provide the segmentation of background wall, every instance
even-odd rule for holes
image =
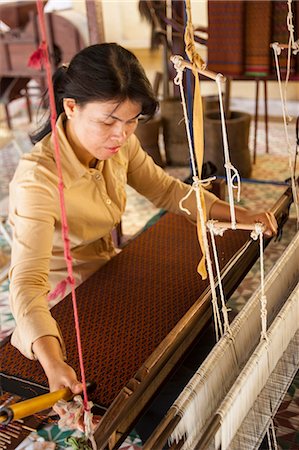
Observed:
[[[143,20],[141,20],[138,9],[138,0],[102,0],[103,13],[104,19],[106,40],[120,42],[125,46],[132,48],[148,48],[150,41],[150,26]],[[207,4],[206,0],[191,0],[193,19],[194,23],[206,26],[207,24]],[[85,0],[72,0],[73,8],[85,14]],[[62,0],[56,0],[59,2]]]
[[[151,80],[153,71],[161,69],[162,65],[162,57],[158,51],[151,54],[147,51],[150,44],[150,26],[143,20],[140,17],[138,9],[138,0],[102,0],[105,34],[106,41],[112,41],[117,42],[134,51],[139,58],[145,58],[147,63],[151,61],[149,65],[152,69],[149,74]],[[198,25],[207,26],[208,22],[207,11],[207,0],[191,0],[193,21],[194,25]],[[234,81],[232,84],[232,97],[245,98],[254,98],[255,94],[255,82],[240,82]],[[299,93],[298,82],[293,82],[289,84],[288,92],[290,100],[299,100]],[[274,99],[279,99],[279,94],[278,87],[276,82],[268,82],[268,97]],[[72,0],[73,8],[85,14],[85,0]],[[203,94],[213,94],[217,92],[214,83],[204,83],[203,90]],[[201,47],[199,50],[202,57],[206,60],[207,54],[205,47]],[[259,95],[262,99],[263,92]]]

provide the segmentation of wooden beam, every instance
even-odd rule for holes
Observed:
[[[105,42],[103,17],[102,2],[101,0],[86,0],[86,11],[88,23],[89,37],[90,41],[90,45],[95,44],[101,43]]]

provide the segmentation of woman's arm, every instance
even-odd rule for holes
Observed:
[[[273,213],[268,211],[266,212],[256,212],[239,206],[235,206],[236,222],[244,224],[253,224],[257,222],[261,222],[266,226],[264,234],[267,236],[271,236],[277,234],[277,222]],[[231,220],[230,215],[230,208],[228,203],[218,199],[217,201],[212,204],[210,211],[210,218],[215,219],[222,221],[228,222]]]
[[[190,191],[191,187],[168,175],[164,170],[157,166],[149,156],[142,150],[139,142],[136,137],[132,137],[128,145],[129,164],[128,173],[128,183],[157,206],[179,214],[184,214],[189,220],[196,221],[197,212],[196,201],[194,191],[183,204],[192,214],[188,216],[179,209],[179,201]],[[266,225],[265,234],[271,236],[277,232],[277,223],[273,213],[267,212],[256,212],[248,210],[239,206],[235,206],[236,221],[245,224],[253,224],[257,222],[261,222]],[[221,200],[205,189],[204,194],[206,206],[206,210],[208,218],[228,222],[230,221],[230,208],[228,203]]]
[[[44,336],[37,339],[32,345],[32,349],[36,357],[42,366],[48,379],[50,391],[58,390],[67,386],[75,395],[82,391],[82,385],[78,380],[75,372],[64,360],[60,343],[56,337],[52,336]]]

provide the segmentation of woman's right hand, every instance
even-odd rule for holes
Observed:
[[[74,395],[81,393],[83,388],[82,383],[77,379],[77,375],[72,367],[62,360],[58,361],[55,361],[47,367],[45,371],[48,379],[50,391],[52,392],[63,388],[68,387]]]
[[[77,379],[77,376],[73,368],[64,361],[63,354],[59,340],[53,336],[43,336],[35,341],[32,348],[35,355],[42,366],[48,379],[50,391],[52,392],[68,387],[74,395],[81,394],[83,386],[81,382]],[[56,406],[53,408],[60,417],[62,417],[66,411]]]
[[[75,372],[72,367],[65,362],[59,340],[53,336],[43,336],[35,341],[32,347],[33,351],[43,368],[48,379],[50,391],[58,390],[67,387],[76,395],[82,392],[82,383],[78,380]]]
[[[75,372],[73,368],[63,361],[56,361],[46,372],[48,379],[50,391],[56,391],[66,387],[75,395],[80,394],[83,388],[82,383],[78,380]],[[59,402],[53,405],[53,410],[62,418],[66,414],[66,410],[63,406],[64,402]]]

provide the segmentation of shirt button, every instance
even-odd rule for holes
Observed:
[[[110,205],[111,203],[111,199],[107,198],[109,199],[106,199],[106,204]]]
[[[96,174],[95,177],[96,180],[101,180],[101,175],[100,174]]]

